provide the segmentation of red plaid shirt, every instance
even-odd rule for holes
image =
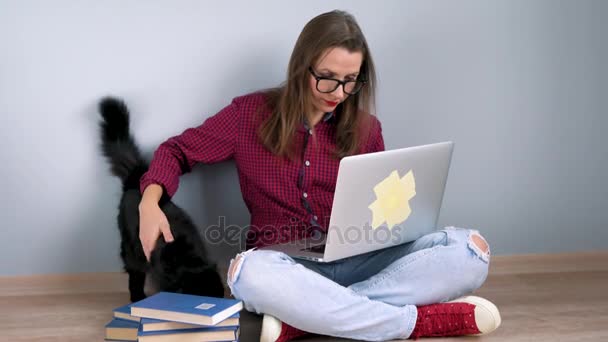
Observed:
[[[294,136],[297,155],[302,157],[294,161],[278,157],[267,150],[257,139],[257,129],[262,119],[271,114],[265,106],[265,95],[260,92],[235,98],[229,105],[197,127],[188,129],[179,135],[168,139],[156,150],[148,172],[142,178],[140,184],[142,192],[151,183],[160,184],[169,196],[173,196],[177,190],[180,175],[191,170],[196,163],[210,164],[235,158],[243,199],[251,215],[251,222],[247,234],[247,249],[285,242],[311,235],[315,231],[327,232],[338,171],[339,161],[330,154],[335,146],[335,118],[329,112],[314,128],[315,144],[312,133],[304,123]],[[380,122],[371,114],[369,137],[360,149],[360,153],[383,151],[384,147]]]

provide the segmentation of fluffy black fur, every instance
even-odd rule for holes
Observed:
[[[142,157],[129,129],[129,111],[122,100],[107,97],[99,102],[99,110],[103,119],[100,123],[101,143],[102,151],[111,166],[111,172],[122,181],[123,192],[119,207],[118,226],[121,236],[121,255],[124,265],[124,270],[129,274],[129,284],[130,298],[133,303],[146,297],[143,291],[147,275],[157,290],[220,297],[224,297],[224,286],[215,264],[209,261],[204,244],[196,227],[188,215],[164,194],[160,202],[161,208],[168,220],[174,239],[173,243],[166,243],[161,235],[152,253],[150,263],[146,260],[139,237],[139,213],[138,206],[140,202],[139,180],[148,168],[148,164]]]

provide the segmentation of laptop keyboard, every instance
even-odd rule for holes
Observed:
[[[324,253],[325,247],[326,246],[324,243],[323,245],[319,245],[306,248],[301,249],[301,251],[307,251],[317,253]]]

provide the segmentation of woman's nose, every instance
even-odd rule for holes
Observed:
[[[337,97],[338,97],[339,100],[341,100],[343,99],[345,94],[343,90],[343,88],[341,85],[337,87],[331,94]]]

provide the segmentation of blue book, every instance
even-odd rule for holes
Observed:
[[[169,321],[146,318],[141,318],[141,327],[144,332],[153,331],[164,331],[168,330],[189,329],[193,329],[200,328],[205,326],[196,324],[184,323]],[[240,323],[240,313],[235,313],[235,314],[224,320],[214,325],[215,327],[228,326],[238,326]]]
[[[189,342],[212,341],[234,341],[239,339],[240,331],[240,326],[234,326],[230,327],[208,327],[193,329],[184,329],[165,331],[144,332],[140,330],[138,333],[138,342],[154,342],[158,341],[167,342],[175,341],[176,342]]]
[[[205,325],[215,325],[242,310],[243,306],[242,301],[235,299],[210,297],[167,292],[161,292],[135,303],[131,304],[131,315],[140,317],[194,324]]]
[[[137,341],[138,337],[139,323],[127,320],[117,319],[116,318],[111,321],[105,326],[105,339],[108,340],[131,341]]]
[[[132,316],[130,312],[130,304],[113,309],[113,316],[120,319],[138,322],[140,322],[141,318],[140,317]]]

